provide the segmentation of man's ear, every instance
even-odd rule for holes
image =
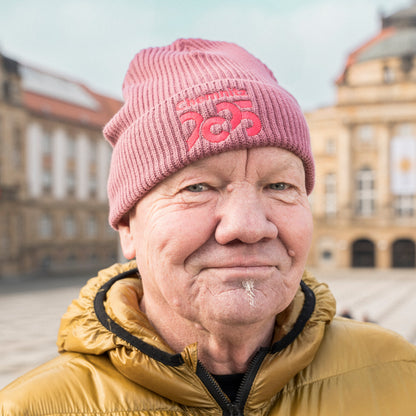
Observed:
[[[120,240],[120,242],[124,257],[129,260],[132,260],[136,255],[134,241],[133,234],[131,226],[131,222],[130,215],[126,213],[120,221],[118,225],[118,229]]]

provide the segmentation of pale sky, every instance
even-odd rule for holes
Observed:
[[[279,82],[296,97],[305,111],[335,103],[334,81],[341,72],[348,54],[378,33],[380,26],[379,12],[390,14],[411,4],[412,0],[171,0],[69,0],[65,1],[49,0],[0,0],[0,51],[7,56],[42,69],[83,82],[98,92],[120,98],[122,81],[129,63],[136,52],[146,47],[167,45],[177,38],[200,37],[215,40],[224,40],[238,43],[263,61],[271,68]]]

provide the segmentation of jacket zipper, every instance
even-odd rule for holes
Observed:
[[[266,348],[261,348],[256,354],[251,361],[241,383],[240,387],[237,393],[236,399],[235,403],[241,403],[243,409],[250,392],[252,385],[257,374],[260,366],[263,361],[269,350]]]
[[[198,366],[197,373],[199,377],[223,411],[223,416],[244,416],[244,406],[249,394],[257,372],[267,353],[268,349],[262,347],[256,354],[250,362],[237,393],[235,402],[233,404],[222,390],[215,380],[202,364],[198,361]]]

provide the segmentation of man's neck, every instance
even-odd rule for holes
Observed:
[[[151,314],[147,309],[146,313],[150,321],[163,339],[175,352],[180,353],[187,345],[198,343],[198,359],[208,371],[214,374],[232,374],[245,372],[250,361],[259,348],[269,346],[272,340],[275,326],[275,317],[271,317],[267,320],[250,325],[226,325],[210,322],[208,327],[193,323],[172,314],[158,312]]]
[[[216,374],[229,374],[244,373],[247,369],[249,363],[259,348],[269,346],[273,335],[273,330],[269,329],[267,333],[264,331],[255,333],[254,331],[246,330],[247,331],[240,330],[240,333],[233,338],[228,335],[227,339],[211,334],[205,338],[203,342],[198,342],[198,353],[199,359],[209,372]]]

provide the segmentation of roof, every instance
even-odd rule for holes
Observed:
[[[389,16],[382,18],[382,24],[383,28],[392,26],[397,27],[410,27],[416,25],[416,2],[409,7],[398,11],[394,13]]]
[[[372,60],[394,57],[398,57],[402,58],[416,55],[416,3],[411,6],[401,10],[387,17],[382,18],[383,27],[379,33],[355,50],[349,55],[343,72],[336,82],[341,84],[345,78],[346,72],[350,66],[356,63]]]
[[[358,62],[375,59],[380,59],[382,58],[412,55],[416,54],[416,28],[408,28],[400,30],[394,30],[390,31],[390,35],[385,37],[362,51],[357,58]]]
[[[31,112],[40,116],[57,119],[101,129],[112,116],[119,110],[123,103],[119,100],[95,92],[80,82],[56,75],[46,71],[20,64],[19,71],[22,78],[23,100],[24,106]]]

